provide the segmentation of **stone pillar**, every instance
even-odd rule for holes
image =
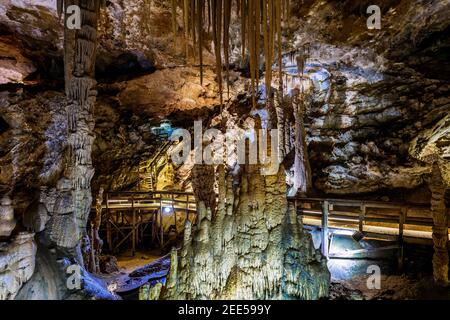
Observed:
[[[94,129],[94,118],[93,111],[96,99],[96,93],[95,88],[96,82],[94,78],[97,38],[97,28],[100,4],[100,0],[90,1],[64,1],[59,0],[58,4],[66,12],[67,7],[71,5],[78,5],[81,12],[81,29],[69,29],[65,27],[64,41],[65,91],[67,99],[66,107],[68,120],[68,136],[66,154],[66,167],[57,185],[56,199],[50,221],[49,238],[59,247],[63,249],[82,266],[83,262],[79,249],[80,241],[86,233],[86,227],[92,202],[90,183],[94,173],[91,156],[92,145],[95,138]]]
[[[448,215],[445,203],[445,187],[438,164],[435,162],[433,165],[431,176],[428,183],[432,194],[431,201],[431,209],[433,221],[433,243],[434,247],[433,264],[433,273],[436,284],[443,286],[448,286],[449,259],[448,250]]]

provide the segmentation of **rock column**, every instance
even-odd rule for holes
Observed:
[[[429,181],[429,187],[432,194],[431,201],[431,209],[433,221],[433,242],[434,246],[433,265],[433,273],[435,281],[438,285],[447,286],[448,284],[449,261],[448,248],[448,215],[445,203],[445,186],[442,178],[440,169],[436,161],[433,165],[432,170],[431,177]]]

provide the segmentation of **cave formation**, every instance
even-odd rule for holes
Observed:
[[[410,299],[436,297],[449,299],[448,284],[448,242],[450,170],[450,71],[449,56],[450,4],[444,0],[426,2],[386,0],[381,6],[381,29],[368,27],[367,1],[210,0],[32,1],[6,1],[0,8],[0,299],[126,299],[131,296],[144,300],[167,299]],[[375,265],[381,267],[383,290],[367,287],[368,270]],[[78,27],[68,23],[79,17]],[[199,136],[195,122],[202,124]]]

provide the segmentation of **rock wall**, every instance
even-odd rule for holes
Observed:
[[[9,242],[0,242],[0,300],[14,299],[22,286],[26,282],[32,277],[35,266],[36,245],[34,241],[34,233],[22,232],[13,237]]]

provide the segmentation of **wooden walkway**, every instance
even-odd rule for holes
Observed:
[[[144,191],[151,191],[156,188],[157,178],[160,170],[167,162],[168,157],[167,153],[169,149],[175,143],[169,140],[162,143],[154,154],[153,157],[146,161],[142,161],[139,166],[138,171],[139,178],[138,185],[138,189]]]
[[[105,194],[105,202],[102,207],[103,209],[102,219],[104,227],[103,230],[106,234],[106,241],[110,252],[114,252],[129,239],[131,239],[132,249],[133,256],[136,250],[136,245],[143,242],[145,237],[151,237],[152,243],[158,243],[159,247],[163,249],[165,242],[165,235],[163,221],[163,216],[169,216],[173,221],[169,228],[169,232],[174,232],[178,237],[177,220],[181,215],[185,215],[185,219],[192,221],[196,214],[196,203],[193,194],[184,192],[168,191],[151,191],[147,192],[109,192]]]
[[[366,237],[385,240],[397,241],[401,252],[404,242],[415,243],[432,243],[432,230],[433,222],[429,205],[358,200],[313,198],[287,198],[293,205],[303,225],[319,228],[322,234],[322,253],[328,257],[330,229],[341,229],[361,232]],[[173,223],[168,231],[178,234],[176,221],[181,215],[185,215],[187,219],[195,223],[196,211],[196,202],[193,193],[170,191],[149,191],[147,192],[106,192],[102,221],[105,226],[106,238],[109,250],[113,252],[131,238],[133,254],[137,245],[143,241],[145,237],[151,237],[152,243],[158,243],[161,248],[165,245],[165,235],[163,223],[163,216],[173,218]]]
[[[406,242],[411,243],[432,244],[432,231],[433,221],[429,205],[402,203],[339,199],[307,198],[288,198],[288,201],[294,204],[295,209],[303,224],[320,228],[322,233],[321,237],[322,245],[322,253],[328,257],[330,233],[330,228],[349,230],[360,233],[366,237],[385,240],[397,241],[400,255],[399,259],[403,259],[403,244]]]

